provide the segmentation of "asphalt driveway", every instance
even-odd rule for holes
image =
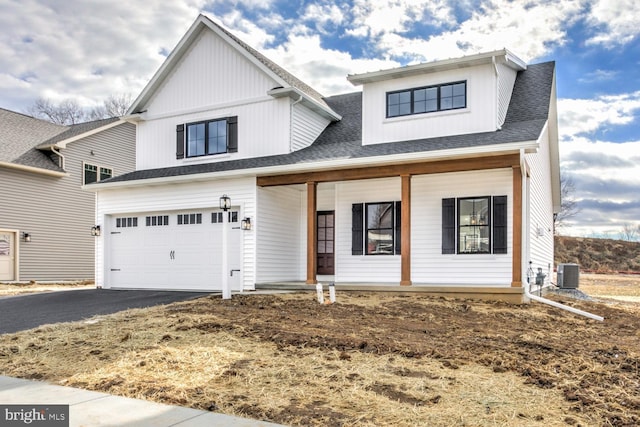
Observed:
[[[0,298],[0,334],[9,333],[25,330],[48,324],[82,320],[97,315],[110,314],[128,309],[148,307],[187,300],[207,295],[210,293],[191,292],[149,291],[129,290],[84,289],[80,290],[61,291]]]

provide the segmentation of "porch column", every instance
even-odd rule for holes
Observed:
[[[306,284],[317,284],[316,274],[317,254],[317,238],[316,233],[317,227],[316,223],[317,219],[317,190],[317,182],[306,182],[307,192],[307,275]]]
[[[522,287],[522,215],[522,183],[523,185],[521,167],[518,165],[512,166],[513,176],[513,245],[512,256],[512,287]]]
[[[411,175],[405,174],[407,175],[401,175],[401,279],[400,286],[409,286],[412,284],[411,279],[411,197]]]

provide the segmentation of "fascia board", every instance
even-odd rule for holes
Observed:
[[[294,100],[302,99],[302,103],[314,111],[332,121],[338,121],[342,119],[342,116],[330,109],[322,105],[298,89],[293,87],[285,87],[269,90],[267,94],[275,98],[288,97]]]
[[[104,190],[160,185],[187,182],[204,181],[221,178],[227,179],[244,177],[293,173],[299,173],[357,167],[378,166],[408,162],[449,160],[460,158],[478,157],[489,154],[497,155],[518,152],[522,149],[528,152],[535,151],[538,147],[538,141],[524,141],[526,142],[511,143],[459,149],[443,150],[435,152],[426,152],[408,153],[361,158],[355,159],[345,158],[309,163],[234,170],[146,179],[131,181],[108,183],[95,183],[82,186],[84,191],[98,192]]]
[[[69,173],[65,172],[52,171],[50,170],[24,165],[6,162],[0,162],[0,167],[5,167],[35,173],[56,177],[64,177],[69,176]]]

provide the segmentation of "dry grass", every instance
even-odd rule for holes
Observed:
[[[606,315],[604,324],[581,318],[536,303],[524,306],[438,298],[376,294],[340,294],[338,305],[319,306],[310,294],[258,295],[235,296],[230,302],[211,297],[149,309],[132,310],[83,322],[43,327],[22,333],[0,336],[0,372],[5,375],[39,379],[115,394],[263,419],[291,425],[495,426],[566,425],[636,425],[640,418],[640,397],[638,313],[620,310],[615,305],[580,303],[580,308]]]
[[[70,289],[93,288],[95,286],[93,281],[79,281],[59,283],[38,283],[34,281],[21,283],[0,283],[0,297],[45,292],[57,291]]]

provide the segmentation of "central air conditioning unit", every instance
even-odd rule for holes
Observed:
[[[559,288],[564,289],[574,289],[578,288],[579,284],[579,268],[578,264],[559,264],[557,270],[557,284]]]

